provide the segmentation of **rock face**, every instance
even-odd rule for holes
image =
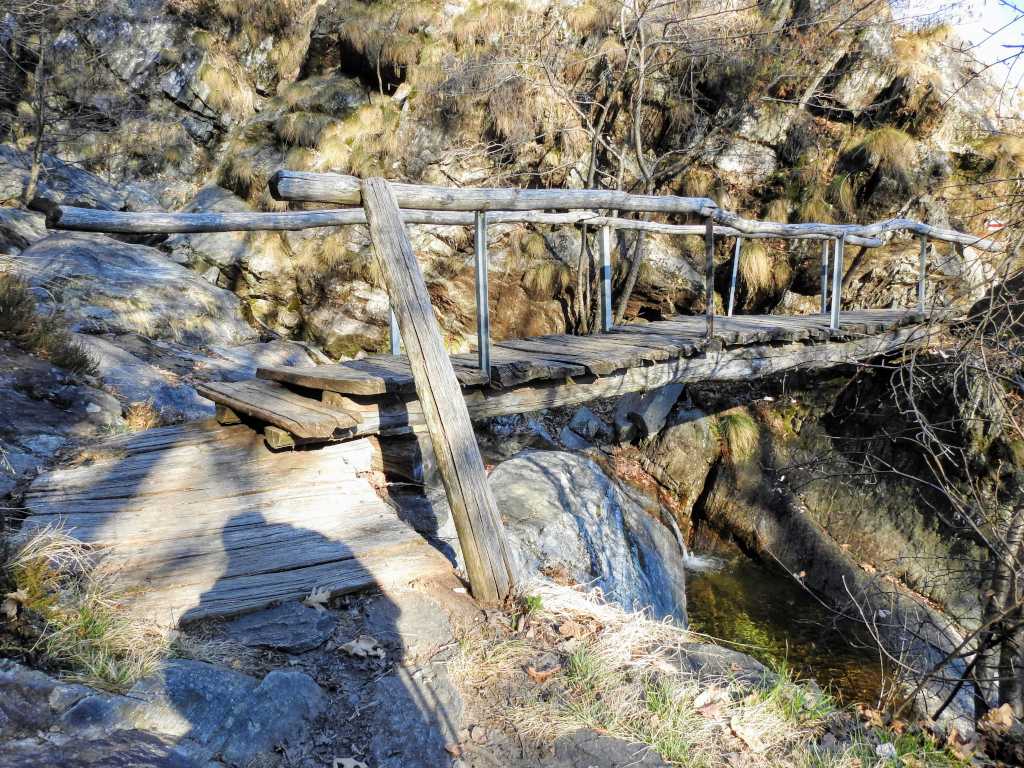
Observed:
[[[700,494],[712,466],[721,454],[721,444],[713,418],[696,409],[680,409],[669,418],[668,424],[655,439],[644,446],[641,461],[644,469],[664,486],[673,492],[688,514]]]
[[[22,252],[18,264],[34,286],[57,286],[59,298],[52,292],[40,292],[43,302],[53,301],[71,322],[75,330],[86,332],[135,332],[154,339],[165,339],[193,345],[225,344],[232,345],[255,340],[256,334],[241,317],[238,299],[231,293],[211,285],[192,272],[169,261],[156,250],[145,246],[128,244],[100,235],[74,234],[53,234]]]
[[[685,624],[685,576],[680,549],[672,534],[611,480],[593,461],[566,452],[527,452],[500,464],[491,474],[490,480],[510,541],[525,574],[536,573],[543,569],[557,569],[580,583],[598,585],[607,596],[629,610],[651,608],[658,616],[671,616]]]
[[[225,624],[224,630],[228,637],[244,645],[294,653],[310,650],[322,644],[332,635],[337,622],[331,614],[306,607],[296,602],[289,602],[269,609],[243,615]]]

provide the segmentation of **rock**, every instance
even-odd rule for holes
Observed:
[[[695,676],[698,680],[711,682],[728,679],[749,689],[757,687],[770,687],[775,681],[775,675],[756,660],[747,655],[731,649],[708,643],[685,643],[681,655],[674,660],[682,672]]]
[[[153,248],[129,244],[100,235],[60,233],[46,237],[21,253],[17,266],[35,286],[60,284],[59,298],[52,291],[40,292],[43,303],[53,302],[71,322],[73,329],[83,332],[136,332],[154,339],[169,339],[196,346],[215,344],[233,345],[254,340],[257,334],[242,320],[238,299],[231,293],[212,286],[190,271],[169,261]]]
[[[7,768],[37,768],[41,766],[59,766],[63,768],[203,768],[202,764],[185,755],[171,742],[163,740],[152,734],[136,731],[120,731],[106,737],[95,739],[76,738],[58,743],[46,741],[42,742],[31,741],[0,744],[0,762]]]
[[[270,753],[274,748],[299,744],[304,741],[310,725],[325,709],[327,701],[323,691],[308,675],[298,670],[277,670],[270,672],[261,682],[247,702],[222,724],[227,736],[220,751],[223,760],[230,765],[241,767],[247,766],[260,754]]]
[[[93,739],[100,738],[118,730],[131,728],[130,719],[134,706],[133,702],[127,697],[97,693],[82,699],[64,713],[60,720],[60,726],[66,732],[74,734],[79,737]]]
[[[0,208],[0,254],[9,255],[15,255],[37,241],[46,236],[45,219],[41,214],[14,208]]]
[[[171,235],[160,247],[168,252],[171,259],[198,272],[202,272],[209,267],[214,267],[221,272],[224,288],[235,277],[241,263],[265,233],[237,231],[233,232],[190,233]],[[230,191],[212,184],[203,188],[181,211],[185,213],[250,213],[253,209],[247,202]]]
[[[477,436],[481,449],[488,461],[504,461],[525,449],[532,448],[544,450],[559,448],[557,442],[544,425],[536,419],[522,414],[494,417],[477,426]]]
[[[223,628],[228,637],[246,646],[267,648],[290,653],[301,653],[320,646],[331,636],[338,621],[331,613],[318,611],[295,602],[289,602],[271,608],[240,616],[226,623]]]
[[[272,752],[276,747],[298,743],[304,739],[310,724],[326,707],[326,698],[319,686],[305,673],[295,670],[273,670],[261,681],[235,671],[202,662],[187,660],[171,660],[160,673],[136,683],[126,697],[131,703],[121,721],[123,727],[141,728],[194,743],[193,754],[220,754],[223,760],[232,766],[246,766],[259,755]]]
[[[560,431],[558,436],[562,446],[571,451],[584,451],[594,446],[578,434],[568,426],[564,426]]]
[[[161,13],[165,4],[159,0],[123,0],[117,3],[110,3],[78,33],[94,51],[103,51],[103,65],[133,90],[139,90],[159,66],[164,51],[176,47],[175,31],[179,26],[174,19]]]
[[[412,589],[395,589],[369,603],[366,610],[365,632],[388,644],[397,643],[404,663],[432,656],[441,647],[455,640],[447,612],[443,606],[426,594]]]
[[[684,390],[683,384],[671,384],[648,392],[631,393],[621,398],[617,404],[614,416],[616,439],[622,443],[636,438],[645,439],[656,435],[664,425],[672,408]]]
[[[830,97],[856,117],[873,104],[878,96],[893,80],[896,74],[892,63],[893,53],[891,30],[887,25],[869,25],[859,34],[856,52],[848,55],[839,64]]]
[[[729,143],[719,154],[715,159],[715,167],[724,172],[735,175],[756,183],[765,180],[775,171],[777,164],[777,159],[774,151],[769,147],[741,138],[736,138]]]
[[[206,78],[213,71],[223,71],[223,62],[218,61],[214,53],[197,47],[187,48],[180,64],[164,76],[160,83],[160,88],[172,101],[186,110],[208,120],[220,122],[224,127],[232,124],[255,111],[257,96],[251,86],[237,70],[231,72],[238,93],[232,100],[232,110],[218,109],[212,105],[220,103],[216,98],[210,99],[213,92]]]
[[[641,458],[642,467],[660,483],[675,494],[687,515],[703,489],[711,467],[721,454],[721,445],[713,419],[697,409],[678,411],[671,416],[668,427],[664,428],[655,439],[644,446]]]
[[[560,737],[553,743],[558,768],[666,768],[669,764],[662,760],[660,756],[646,744],[635,743],[586,729],[581,729]]]
[[[792,315],[811,314],[816,314],[821,312],[821,303],[820,295],[816,296],[809,296],[797,293],[788,289],[783,292],[781,299],[772,312],[776,314]]]
[[[12,661],[0,660],[0,739],[4,741],[49,729],[56,718],[90,691],[83,686],[59,683],[40,671],[30,669]]]
[[[444,664],[432,664],[420,675],[405,666],[398,666],[395,673],[378,679],[374,685],[374,697],[381,705],[374,708],[368,763],[376,768],[434,768],[451,764],[451,756],[444,747],[457,741],[462,719],[463,705],[461,697],[449,678]]]
[[[169,661],[161,672],[137,682],[127,695],[134,703],[127,721],[131,727],[154,731],[169,737],[187,737],[199,743],[213,745],[221,743],[227,738],[226,723],[233,713],[249,706],[254,701],[258,680],[233,670],[198,661],[178,659]]]
[[[58,204],[97,208],[108,210],[141,209],[149,207],[153,201],[133,198],[129,190],[121,190],[109,184],[98,177],[73,165],[65,163],[44,152],[41,171],[37,189],[37,196]],[[18,205],[28,180],[31,163],[31,156],[8,145],[0,144],[0,205]]]
[[[610,435],[610,430],[607,424],[599,418],[585,405],[577,409],[567,427],[586,440],[592,441],[596,438],[606,437]]]
[[[105,386],[114,391],[125,405],[136,403],[150,403],[161,415],[164,421],[173,421],[202,419],[213,415],[214,407],[212,403],[199,395],[193,387],[180,381],[176,375],[147,363],[102,337],[76,334],[76,339],[97,363],[99,377]]]
[[[685,623],[685,575],[675,537],[622,490],[590,459],[568,453],[531,451],[499,464],[489,476],[495,497],[504,518],[507,536],[524,574],[537,574],[545,565],[563,568],[576,582],[600,586],[606,596],[630,611],[650,607],[659,616],[671,616]]]
[[[789,104],[779,104],[768,102],[757,105],[748,115],[744,116],[737,131],[740,136],[751,141],[773,146],[777,146],[783,142],[795,118],[800,113]]]

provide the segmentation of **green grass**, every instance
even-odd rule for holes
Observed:
[[[718,428],[726,449],[727,454],[733,464],[745,462],[754,457],[760,442],[760,428],[756,421],[743,409],[735,409],[720,416],[718,420]]]
[[[9,340],[23,350],[39,356],[57,366],[76,374],[87,375],[96,374],[96,363],[74,339],[59,316],[41,314],[31,288],[23,278],[7,273],[0,273],[0,338]]]

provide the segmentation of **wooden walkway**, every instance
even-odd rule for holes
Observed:
[[[498,342],[492,345],[490,377],[477,367],[477,354],[453,355],[451,360],[472,417],[477,419],[578,403],[677,382],[754,378],[793,368],[820,368],[854,362],[899,348],[912,337],[922,314],[900,310],[869,310],[843,313],[842,332],[830,331],[826,315],[717,317],[715,345],[707,345],[703,316],[684,316],[652,323],[619,326],[607,333],[591,336],[556,335]],[[254,426],[269,425],[275,447],[319,441],[339,441],[370,434],[394,434],[419,428],[412,371],[405,356],[373,355],[360,360],[320,366],[263,368],[252,381],[201,384],[199,392],[221,406],[221,418],[230,424],[242,417]]]
[[[394,507],[378,495],[364,473],[381,465],[371,439],[328,445],[314,451],[273,453],[256,432],[243,426],[224,428],[211,421],[110,439],[93,449],[90,463],[51,471],[36,478],[25,496],[25,531],[55,525],[97,549],[103,568],[109,571],[126,610],[164,625],[255,610],[281,600],[304,598],[315,590],[338,594],[406,582],[452,572],[449,562],[398,516]]]

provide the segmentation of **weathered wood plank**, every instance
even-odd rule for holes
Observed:
[[[501,520],[487,480],[482,460],[458,381],[443,344],[423,277],[401,220],[397,201],[387,183],[380,178],[362,181],[360,191],[369,226],[372,248],[396,315],[441,476],[445,486],[474,595],[483,602],[502,600],[510,594],[515,582],[515,566],[508,550]]]
[[[246,427],[223,428],[211,423],[166,428],[105,442],[117,449],[97,452],[95,463],[48,472],[35,480],[26,494],[26,530],[59,523],[70,534],[97,547],[103,567],[113,571],[127,611],[168,623],[255,609],[277,600],[301,597],[322,585],[337,593],[436,575],[451,570],[447,562],[403,522],[360,473],[381,465],[378,445],[362,440],[294,453],[274,454],[264,447],[259,435]]]
[[[361,359],[326,365],[297,367],[269,367],[257,369],[257,377],[309,388],[361,395],[389,394],[415,391],[413,376],[407,358],[387,355],[371,355]],[[479,370],[462,366],[455,373],[463,387],[483,384],[487,378]]]
[[[317,400],[297,394],[274,382],[258,380],[236,382],[210,382],[197,385],[197,391],[202,395],[239,413],[251,416],[279,427],[300,437],[313,438],[327,438],[336,437],[351,430],[356,424],[350,416],[325,406]]]

